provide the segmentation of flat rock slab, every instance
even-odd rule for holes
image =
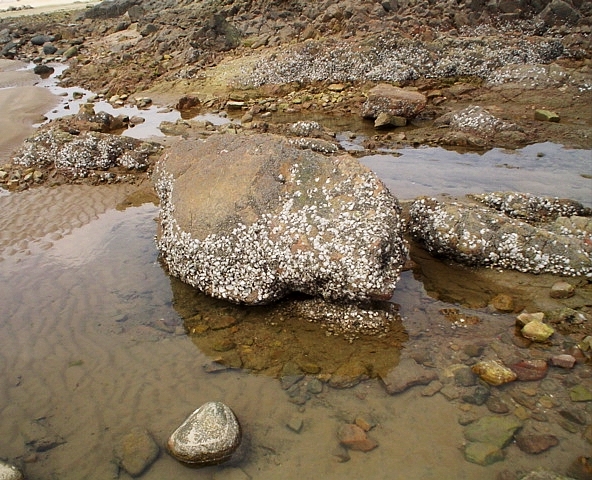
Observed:
[[[500,449],[509,444],[513,437],[514,433],[522,427],[522,422],[517,418],[513,416],[485,416],[467,426],[464,431],[464,435],[466,439],[472,442],[478,442],[493,445]]]
[[[329,156],[295,147],[282,137],[271,135],[215,135],[204,141],[180,141],[158,163],[154,178],[157,192],[161,201],[161,231],[158,247],[171,274],[211,296],[247,304],[263,304],[272,302],[291,292],[299,292],[329,300],[389,300],[406,256],[400,205],[373,172],[349,155]]]
[[[408,358],[400,361],[398,365],[385,376],[380,377],[383,384],[387,392],[391,395],[402,392],[415,385],[426,385],[435,380],[438,380],[438,375],[436,371],[422,366],[412,359]]]

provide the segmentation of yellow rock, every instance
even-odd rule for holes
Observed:
[[[476,374],[483,380],[490,384],[495,386],[507,383],[516,380],[517,376],[512,370],[506,367],[498,361],[492,360],[484,361],[479,362],[472,367],[472,371]]]
[[[544,342],[554,333],[554,329],[540,321],[535,320],[528,323],[523,327],[521,331],[523,336],[527,338],[536,342]]]

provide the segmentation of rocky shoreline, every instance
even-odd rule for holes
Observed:
[[[364,153],[406,145],[442,145],[476,149],[513,148],[547,140],[578,148],[592,149],[592,7],[586,2],[512,0],[457,2],[373,1],[328,1],[323,4],[211,1],[113,0],[76,12],[0,20],[0,56],[36,63],[39,74],[51,74],[51,62],[68,62],[61,84],[89,88],[114,105],[147,102],[147,98],[183,112],[223,112],[241,121],[220,127],[183,119],[160,129],[185,138],[188,151],[196,142],[226,153],[239,143],[264,142],[280,133],[279,151],[334,162],[340,149],[333,132],[307,116],[354,116],[374,133],[363,143]],[[417,387],[425,397],[441,394],[460,408],[465,460],[484,466],[503,460],[510,442],[531,456],[576,438],[591,443],[592,316],[590,210],[570,202],[506,192],[462,199],[418,199],[403,209],[415,241],[405,269],[425,278],[425,289],[460,306],[437,310],[426,305],[409,336],[416,348],[386,366],[354,358],[339,369],[329,362],[285,358],[272,351],[255,358],[242,333],[244,306],[226,306],[224,318],[195,310],[183,313],[186,331],[214,360],[210,372],[241,368],[278,377],[290,401],[302,407],[328,388],[350,388],[369,378],[378,378],[389,396]],[[0,181],[16,190],[44,184],[146,182],[161,157],[154,180],[165,209],[159,246],[173,273],[217,297],[240,303],[265,303],[292,291],[334,298],[343,297],[321,274],[341,261],[343,255],[318,249],[334,263],[311,264],[311,248],[324,224],[300,231],[271,217],[269,197],[256,202],[251,191],[239,203],[251,236],[258,241],[274,235],[291,241],[281,247],[309,260],[309,282],[270,263],[255,275],[267,284],[251,288],[240,275],[253,266],[227,264],[221,280],[209,266],[221,261],[211,250],[221,249],[223,260],[232,259],[215,230],[211,245],[188,231],[205,216],[190,217],[182,230],[173,218],[173,178],[166,169],[171,149],[152,142],[125,140],[117,134],[128,120],[95,112],[91,101],[76,115],[47,123],[16,152],[12,164],[0,168]],[[358,417],[340,427],[337,461],[349,461],[349,450],[372,451],[379,445],[367,435],[374,425]],[[327,324],[327,333],[343,334],[348,323],[362,332],[384,335],[401,320],[395,311],[373,326],[367,310],[353,309],[350,317]],[[274,173],[274,187],[287,190],[282,213],[290,212],[302,183],[311,191],[321,177],[330,185],[333,176],[280,170]],[[282,321],[294,316],[308,319],[345,316],[313,301],[280,307],[276,313]],[[448,348],[434,348],[421,340],[435,319],[457,333]],[[345,197],[378,197],[358,186],[372,179],[352,176],[334,189]],[[405,258],[404,233],[397,205],[392,227],[398,241],[396,265],[389,275],[397,278]],[[484,289],[479,305],[437,284],[440,276],[467,289]],[[568,474],[575,479],[590,479],[591,458],[579,455]],[[463,267],[457,263],[518,270],[493,281],[480,268]],[[480,323],[492,325],[500,314],[506,323],[494,339],[480,335]],[[350,210],[348,202],[336,194],[318,208]],[[354,278],[347,295],[368,300],[360,279]],[[197,265],[183,261],[201,248],[208,253]],[[136,469],[143,472],[159,455],[149,440],[149,461]],[[236,159],[222,168],[243,180]],[[315,218],[316,204],[302,207],[307,219]],[[228,285],[225,271],[236,271],[236,284]],[[484,319],[466,312],[464,308],[481,308]],[[296,419],[287,426],[298,434],[303,424]],[[253,201],[264,221],[253,222]],[[506,472],[499,480],[518,479],[518,473]],[[242,256],[249,257],[254,242],[248,242]],[[258,337],[270,338],[278,333],[262,330]],[[375,257],[386,262],[381,243]],[[395,280],[377,291],[383,297]],[[520,292],[528,283],[533,299]],[[386,336],[392,347],[403,339]],[[435,261],[424,249],[446,260]]]

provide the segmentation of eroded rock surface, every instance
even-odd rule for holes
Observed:
[[[589,214],[581,205],[574,210],[574,202],[515,194],[524,200],[528,197],[530,203],[523,203],[519,210],[500,198],[511,198],[512,194],[491,194],[479,199],[485,203],[488,197],[497,209],[484,208],[467,202],[441,201],[434,198],[422,198],[415,201],[410,210],[412,234],[433,254],[447,257],[464,264],[505,268],[532,273],[550,273],[571,276],[592,276],[592,252],[590,223],[588,217],[561,217],[560,214],[582,213]],[[553,217],[555,221],[546,221]]]
[[[158,245],[164,261],[172,274],[209,295],[240,303],[261,304],[272,302],[291,292],[299,292],[332,300],[390,299],[406,256],[399,204],[382,183],[370,170],[348,155],[329,157],[307,150],[295,149],[284,139],[270,135],[235,136],[219,135],[204,141],[182,141],[173,146],[158,164],[154,183],[161,201],[161,233]]]

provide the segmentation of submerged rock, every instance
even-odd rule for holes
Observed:
[[[197,409],[176,429],[170,437],[167,444],[170,453],[179,460],[185,463],[201,465],[212,465],[222,463],[229,460],[240,444],[241,440],[241,430],[239,422],[230,408],[221,402],[208,402]]]
[[[554,329],[540,321],[535,320],[530,322],[529,322],[522,328],[521,332],[523,336],[527,338],[536,342],[544,342],[554,333]]]
[[[391,395],[402,392],[415,385],[426,385],[435,380],[438,380],[438,375],[435,370],[424,367],[411,358],[407,358],[400,361],[399,365],[393,369],[387,374],[380,378],[387,392]]]
[[[140,476],[145,471],[146,471],[159,455],[160,449],[148,432],[140,428],[135,428],[128,434],[122,437],[116,446],[115,454],[119,461],[120,466],[132,477]]]
[[[414,237],[423,244],[430,253],[450,258],[465,264],[507,268],[530,273],[551,273],[569,276],[592,275],[592,261],[589,241],[592,230],[578,232],[559,228],[555,224],[544,223],[550,216],[573,212],[573,204],[559,204],[537,197],[541,201],[532,203],[540,206],[518,211],[505,202],[496,204],[496,210],[482,207],[465,202],[440,201],[434,198],[420,198],[413,203],[410,209],[410,229]],[[513,218],[523,216],[534,223],[533,219],[537,218],[539,222],[532,224]],[[501,213],[495,210],[510,211],[515,213]],[[582,206],[582,213],[588,213]],[[534,211],[542,212],[536,216]],[[557,217],[557,222],[564,217]]]
[[[374,440],[368,437],[366,431],[359,426],[354,424],[344,424],[339,430],[338,435],[340,443],[347,448],[351,450],[356,450],[364,452],[370,451],[377,447],[378,443]]]
[[[465,438],[470,441],[489,444],[501,449],[508,445],[512,440],[514,435],[522,426],[522,422],[517,418],[513,416],[485,416],[465,427],[464,434]]]
[[[159,250],[171,274],[211,296],[247,304],[263,304],[272,302],[291,292],[299,292],[331,300],[390,299],[406,256],[400,206],[375,174],[348,155],[330,157],[292,147],[285,139],[271,135],[230,136],[218,135],[203,141],[179,141],[159,162],[154,179],[161,202]]]

